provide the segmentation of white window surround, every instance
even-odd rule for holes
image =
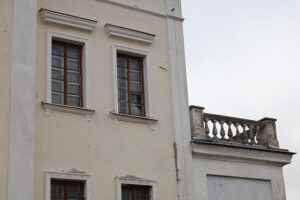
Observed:
[[[147,124],[154,124],[158,121],[152,116],[151,91],[151,78],[149,75],[149,57],[150,53],[147,51],[142,50],[129,47],[115,44],[112,45],[113,66],[113,70],[114,102],[114,112],[112,112],[112,117],[118,120],[124,121],[139,122],[141,121],[146,123]],[[125,53],[123,54],[138,56],[143,58],[143,65],[144,75],[143,73],[144,81],[144,86],[145,106],[146,116],[133,116],[133,114],[131,118],[129,115],[119,113],[118,96],[118,89],[117,68],[117,53]],[[141,120],[131,120],[134,118],[138,118]]]
[[[85,182],[85,190],[84,194],[85,200],[92,200],[92,195],[91,180],[91,176],[83,173],[71,173],[53,172],[46,172],[46,176],[45,191],[45,200],[52,200],[50,199],[51,191],[51,179],[73,180],[80,180]]]
[[[155,181],[142,179],[134,176],[128,176],[124,177],[117,177],[115,178],[116,182],[116,200],[122,200],[122,191],[121,187],[123,184],[130,185],[136,185],[149,186],[151,187],[150,194],[150,200],[158,200],[157,182]]]
[[[91,49],[90,40],[91,39],[70,35],[68,34],[55,32],[51,31],[47,31],[47,75],[46,73],[47,79],[47,98],[45,103],[42,103],[45,109],[47,114],[50,114],[50,111],[53,110],[67,112],[81,114],[85,114],[91,116],[94,112],[90,105],[90,92],[91,88],[90,79],[90,47]],[[83,52],[82,61],[82,74],[83,82],[82,80],[83,96],[83,103],[84,103],[83,107],[72,107],[72,109],[67,109],[71,106],[52,104],[51,99],[51,61],[52,41],[53,39],[82,45],[82,54]],[[75,109],[79,112],[74,112]],[[60,109],[62,107],[65,109]],[[44,106],[47,105],[47,108]]]

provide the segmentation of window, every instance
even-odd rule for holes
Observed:
[[[122,185],[122,200],[150,200],[150,194],[151,186],[133,185]]]
[[[68,180],[52,179],[51,182],[51,195],[50,199],[53,200],[84,200],[84,181]]]
[[[45,186],[46,188],[45,193],[46,197],[45,200],[91,200],[92,196],[91,185],[91,178],[89,175],[85,174],[72,173],[52,172],[46,172],[46,182]]]
[[[145,116],[144,84],[143,71],[143,58],[117,53],[117,68],[118,74],[117,72],[118,80],[118,94],[119,112],[125,114],[141,116]]]
[[[60,104],[78,107],[83,107],[82,88],[82,46],[60,41],[52,40],[51,67],[51,102],[55,104]]]
[[[117,200],[156,200],[158,199],[157,190],[157,182],[155,181],[142,179],[134,176],[126,176],[124,177],[116,177],[116,178]]]

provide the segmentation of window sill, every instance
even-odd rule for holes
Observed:
[[[51,111],[55,111],[71,113],[75,114],[84,115],[86,116],[86,120],[89,121],[91,121],[91,118],[95,112],[95,110],[86,108],[70,106],[66,105],[55,104],[51,103],[44,102],[42,101],[41,103],[46,113],[46,115],[50,115],[51,113]]]
[[[138,123],[152,125],[156,125],[158,121],[158,120],[153,118],[140,116],[131,115],[119,113],[113,112],[110,113],[112,118],[113,119],[117,121],[122,121]]]

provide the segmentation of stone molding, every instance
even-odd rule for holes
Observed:
[[[76,16],[58,12],[50,10],[45,9],[41,8],[39,12],[43,23],[49,23],[61,25],[79,29],[90,32],[94,30],[97,23],[97,21]]]
[[[55,104],[51,103],[41,102],[42,105],[45,110],[47,116],[51,114],[51,111],[55,111],[71,113],[75,114],[84,115],[86,116],[86,120],[89,121],[91,121],[91,117],[94,115],[95,111],[95,110],[87,108],[77,107],[65,105]]]
[[[144,124],[155,125],[157,124],[158,120],[153,118],[140,116],[131,115],[119,113],[113,112],[110,113],[110,114],[113,120],[117,121],[115,122],[122,121],[131,122]]]
[[[259,149],[234,146],[215,144],[211,144],[196,142],[192,142],[192,152],[194,156],[200,156],[201,158],[205,158],[217,160],[222,160],[236,162],[242,162],[259,164],[268,165],[273,164],[281,166],[291,163],[291,158],[294,153],[281,149]]]
[[[105,26],[104,26],[110,37],[118,37],[126,39],[133,40],[141,42],[148,44],[151,44],[153,41],[155,37],[155,35],[153,34],[140,31],[128,28],[110,24],[106,23]]]

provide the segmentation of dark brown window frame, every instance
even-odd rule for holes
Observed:
[[[52,184],[63,185],[64,189],[64,198],[60,200],[69,200],[68,195],[68,186],[76,184],[76,185],[80,186],[80,192],[79,199],[77,200],[85,200],[85,181],[80,180],[56,179],[51,179],[50,184],[52,188]],[[50,200],[54,199],[50,191],[50,196]],[[51,191],[51,187],[50,189],[50,190]]]
[[[125,58],[126,60],[126,67],[122,67],[127,69],[127,78],[121,78],[117,77],[117,79],[124,79],[127,81],[127,85],[128,105],[128,113],[126,113],[120,112],[120,106],[119,109],[119,113],[137,116],[141,116],[144,117],[146,116],[145,101],[145,90],[144,85],[145,87],[144,80],[144,65],[143,60],[144,62],[144,57],[136,56],[124,53],[117,52],[117,61],[119,57],[119,56]],[[130,57],[132,59],[139,60],[141,70],[140,68],[139,72],[140,70],[141,88],[141,92],[139,93],[130,91],[130,82],[133,80],[130,80],[130,72],[129,61]],[[142,107],[142,111],[141,115],[132,114],[131,109],[131,104],[133,104],[133,102],[131,100],[131,94],[140,94],[142,99],[141,100],[142,104],[138,105]],[[120,89],[119,87],[119,83],[118,86],[118,107],[120,104],[119,95],[119,91],[123,89]],[[117,71],[119,67],[119,66],[117,63]]]
[[[142,185],[126,184],[122,184],[121,187],[121,192],[123,197],[123,191],[125,190],[133,195],[129,200],[139,200],[141,199],[137,199],[136,192],[142,192],[143,196],[144,197],[140,200],[151,200],[151,194],[152,186],[146,185]]]
[[[67,102],[67,94],[76,95],[78,95],[80,99],[80,105],[77,107],[83,107],[84,104],[83,99],[83,65],[82,67],[83,59],[83,46],[69,42],[59,41],[61,40],[52,39],[52,47],[53,49],[53,44],[55,44],[62,45],[64,49],[64,57],[63,55],[64,61],[64,69],[63,67],[64,74],[63,81],[64,87],[64,91],[58,93],[62,93],[64,94],[63,105],[68,105]],[[67,80],[67,58],[78,59],[76,58],[68,57],[67,54],[67,47],[75,47],[80,49],[80,58],[79,56],[80,62],[80,68],[79,66],[80,72],[79,70],[80,78],[80,85],[79,90],[80,88],[79,96],[78,94],[68,93]],[[51,63],[51,71],[53,67],[58,68],[60,67],[54,66],[53,65],[52,60]],[[60,55],[56,55],[52,53],[52,49],[51,50],[51,58],[53,55],[63,57]],[[55,80],[52,76],[52,72],[51,75],[51,80]],[[57,92],[59,91],[54,91],[51,87],[51,94],[52,92],[52,91]]]

